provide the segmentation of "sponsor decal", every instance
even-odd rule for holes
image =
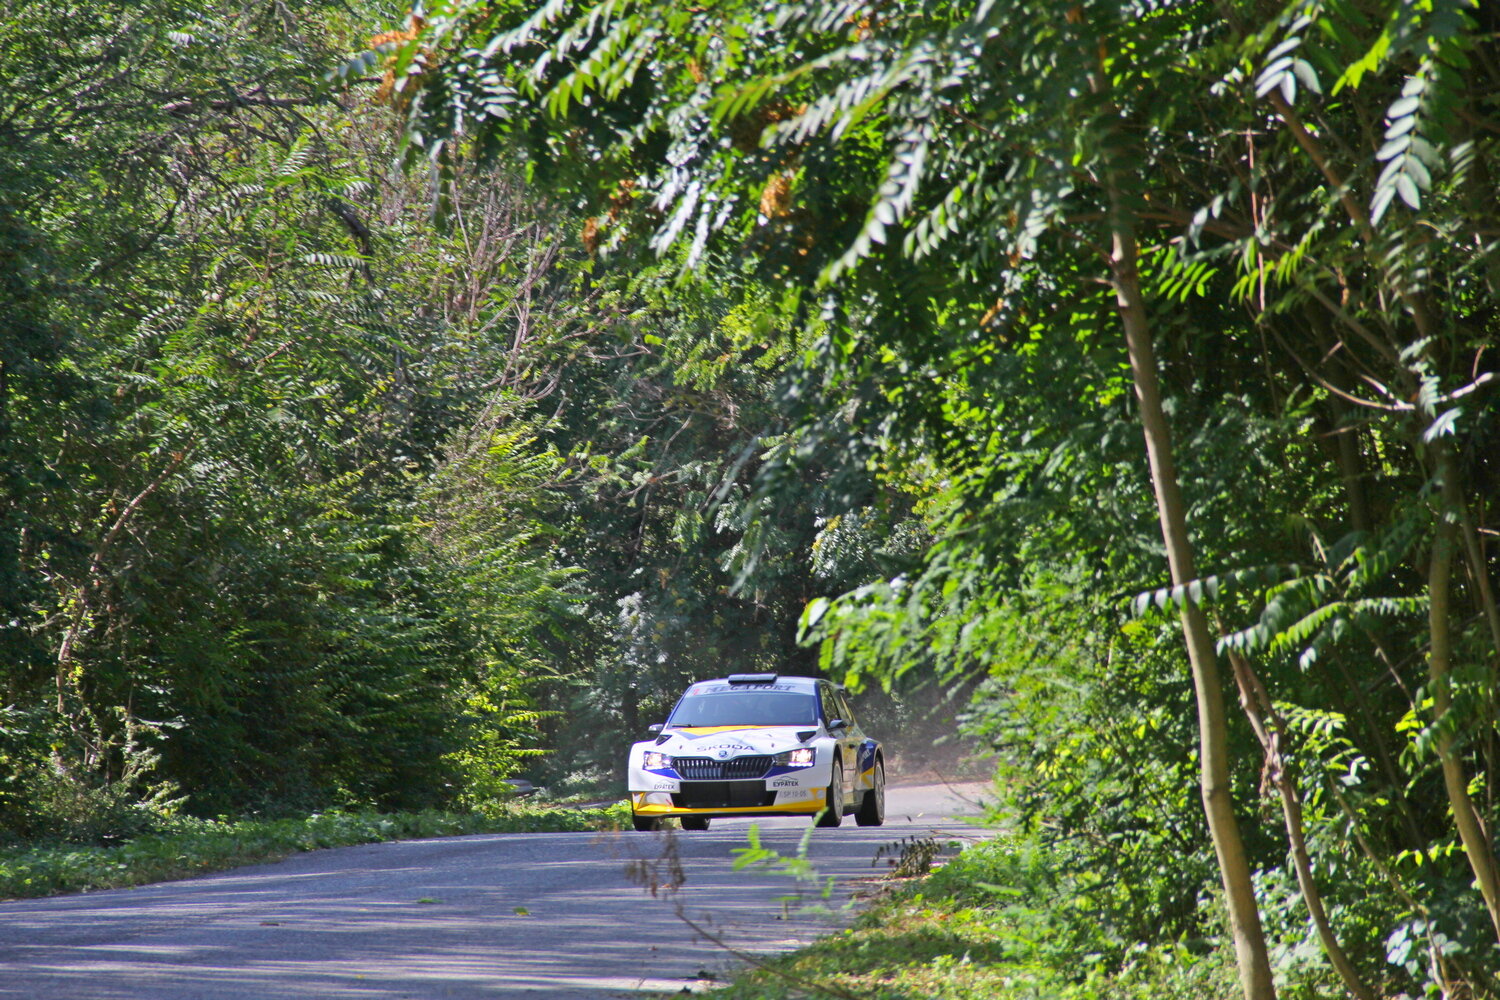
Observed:
[[[705,684],[696,684],[688,690],[685,696],[697,696],[746,691],[773,691],[796,692],[810,692],[813,688],[808,685],[797,685],[781,683],[767,684]]]
[[[785,778],[768,781],[769,786],[775,788],[791,788],[800,787],[800,782],[794,778]]]
[[[658,781],[653,784],[653,790],[664,791],[673,791],[677,790],[677,782],[673,781]]]

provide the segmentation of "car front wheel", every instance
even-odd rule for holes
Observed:
[[[634,829],[639,832],[650,832],[660,830],[660,820],[652,817],[633,816],[632,821]]]
[[[680,822],[682,829],[689,831],[704,831],[708,829],[710,824],[710,817],[702,816],[684,816],[680,818]]]
[[[872,787],[864,793],[855,816],[856,823],[861,826],[882,826],[885,816],[885,777],[883,763],[877,760],[872,778]]]
[[[819,814],[816,822],[819,827],[838,827],[842,824],[844,804],[843,800],[842,767],[840,763],[836,762],[832,766],[831,781],[826,794],[827,803],[823,812]]]

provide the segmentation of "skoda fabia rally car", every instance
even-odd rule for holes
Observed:
[[[686,830],[705,830],[713,817],[799,815],[816,816],[820,826],[840,826],[846,812],[853,812],[858,825],[879,826],[884,820],[885,778],[881,744],[863,735],[841,688],[823,679],[767,674],[744,674],[692,684],[684,693],[663,725],[651,727],[657,737],[632,745],[627,771],[635,829],[656,830],[663,819],[675,816]]]

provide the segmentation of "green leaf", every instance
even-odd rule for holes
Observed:
[[[1404,172],[1397,175],[1393,181],[1397,192],[1405,203],[1414,210],[1420,208],[1420,192],[1411,175]]]
[[[1305,60],[1299,58],[1293,61],[1291,70],[1307,89],[1318,94],[1322,93],[1322,86],[1314,67]]]
[[[1455,435],[1459,419],[1463,413],[1463,408],[1455,407],[1440,414],[1423,432],[1422,439],[1425,443],[1430,443],[1441,437]]]

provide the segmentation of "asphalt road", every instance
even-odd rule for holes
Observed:
[[[906,837],[973,838],[981,832],[953,818],[974,813],[980,786],[891,787],[885,827],[815,829],[808,854],[821,875],[838,877],[835,895],[820,915],[783,901],[797,886],[787,875],[732,870],[734,848],[744,847],[750,821],[716,821],[709,832],[494,835],[410,841],[313,852],[283,861],[186,881],[67,897],[0,903],[0,998],[35,1000],[465,1000],[516,996],[536,1000],[616,997],[708,987],[737,961],[725,946],[758,955],[796,947],[848,918],[837,910],[881,872],[871,864],[879,848]],[[809,826],[805,820],[759,819],[763,845],[791,855]],[[680,865],[681,885],[673,891],[672,845]],[[688,920],[719,940],[710,942]]]

